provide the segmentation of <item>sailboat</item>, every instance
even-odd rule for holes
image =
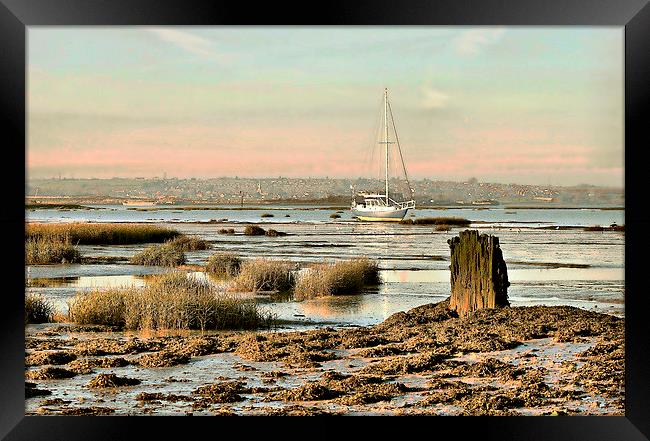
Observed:
[[[379,143],[385,145],[385,194],[360,192],[356,194],[353,199],[351,208],[352,214],[362,221],[401,221],[405,216],[409,209],[415,209],[415,202],[413,199],[413,191],[409,182],[393,117],[388,98],[388,89],[384,89],[383,132],[383,140]],[[389,186],[389,144],[396,144],[409,193],[409,200],[405,200],[399,201],[392,198]],[[395,140],[391,141],[389,137],[389,117],[395,136]]]

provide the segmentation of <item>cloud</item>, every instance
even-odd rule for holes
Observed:
[[[219,54],[215,52],[211,41],[188,32],[167,28],[151,28],[146,30],[155,35],[160,39],[164,41],[172,44],[186,51],[204,58],[220,58]]]
[[[432,109],[441,109],[446,107],[449,100],[449,96],[448,95],[433,88],[429,86],[422,87],[422,93],[421,106],[425,109],[431,110]]]
[[[505,29],[501,28],[483,28],[481,29],[475,29],[464,31],[460,36],[456,38],[454,44],[457,52],[462,55],[471,55],[479,53],[483,48],[499,41],[505,33]]]

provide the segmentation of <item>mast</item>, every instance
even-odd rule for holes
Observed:
[[[388,108],[390,112],[391,120],[393,129],[395,133],[396,141],[405,178],[409,191],[410,195],[410,199],[413,199],[413,190],[410,183],[404,161],[399,140],[398,134],[397,132],[394,118],[390,104],[389,103]]]
[[[385,143],[386,164],[385,173],[385,181],[386,179],[385,185],[386,205],[389,206],[389,187],[388,174],[389,162],[388,151],[389,153],[388,146],[388,123],[387,119],[388,115],[388,107],[387,88],[385,88],[385,95],[384,99],[385,103],[384,115],[385,135],[384,143]]]

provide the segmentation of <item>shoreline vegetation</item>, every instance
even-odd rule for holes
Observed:
[[[274,317],[269,313],[265,312],[255,303],[236,298],[218,290],[207,281],[201,281],[182,272],[173,272],[153,276],[144,287],[116,288],[78,293],[69,303],[69,321],[79,325],[102,325],[124,330],[175,330],[192,329],[207,330],[268,328],[273,325]]]
[[[25,263],[29,265],[60,263],[79,263],[82,259],[81,254],[72,244],[69,234],[63,232],[62,234],[42,236],[37,236],[27,237],[25,241]]]
[[[206,241],[197,237],[186,235],[170,228],[147,224],[121,224],[111,223],[103,224],[95,223],[91,224],[85,223],[54,224],[27,223],[25,230],[25,241],[26,261],[27,265],[70,263],[103,263],[109,261],[123,261],[127,259],[108,256],[96,258],[87,258],[81,255],[74,245],[125,245],[162,242],[162,245],[152,245],[129,259],[132,264],[143,265],[179,266],[185,263],[184,251],[208,250],[212,246]]]
[[[349,260],[338,261],[331,263],[316,264],[307,268],[298,275],[294,289],[295,300],[301,300],[315,297],[356,294],[367,286],[375,286],[381,284],[378,263],[367,258],[356,258]]]
[[[25,231],[26,239],[34,238],[67,236],[74,245],[121,245],[164,242],[182,235],[177,231],[169,228],[143,223],[27,223]]]

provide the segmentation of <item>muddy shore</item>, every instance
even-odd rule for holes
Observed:
[[[567,306],[512,307],[478,311],[461,319],[448,311],[448,300],[397,313],[376,326],[302,331],[229,332],[170,335],[129,334],[105,328],[56,324],[31,325],[26,328],[26,414],[100,415],[109,414],[214,415],[316,415],[320,414],[457,415],[624,415],[624,319]]]

